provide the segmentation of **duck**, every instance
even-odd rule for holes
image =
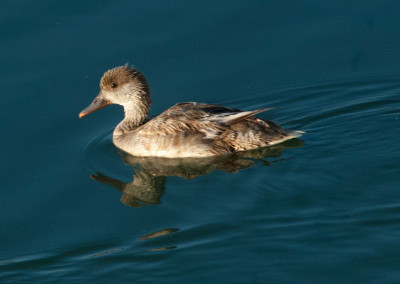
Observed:
[[[116,147],[130,155],[140,157],[193,158],[229,155],[238,152],[252,150],[277,144],[301,136],[303,131],[287,131],[274,122],[254,116],[271,108],[268,108],[246,111],[213,104],[193,102],[177,103],[154,118],[149,119],[150,104],[152,103],[150,89],[146,79],[142,73],[133,66],[126,64],[111,69],[105,72],[100,81],[100,91],[89,106],[79,113],[80,118],[112,104],[117,104],[123,106],[125,117],[113,130],[113,142]]]

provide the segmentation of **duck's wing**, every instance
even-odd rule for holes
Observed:
[[[206,138],[210,138],[223,130],[221,125],[216,121],[219,115],[223,116],[226,113],[236,113],[238,110],[231,109],[214,105],[194,103],[179,103],[166,110],[158,116],[153,118],[137,129],[142,135],[147,133],[159,136],[180,135],[186,136],[195,134],[196,133]]]
[[[195,133],[202,134],[204,139],[213,139],[232,125],[244,120],[261,112],[269,110],[270,109],[262,109],[250,111],[242,111],[238,109],[227,108],[219,105],[196,103],[188,102],[186,103],[180,103],[175,105],[149,121],[142,126],[140,130],[141,133],[151,133],[163,136],[166,135],[187,135]]]
[[[238,109],[234,109],[221,106],[217,105],[200,103],[189,102],[187,103],[181,103],[177,104],[166,111],[159,116],[168,116],[172,114],[172,113],[185,116],[191,119],[198,119],[204,121],[209,121],[227,125],[232,125],[240,121],[248,118],[262,112],[274,109],[275,108],[268,108],[249,111],[242,111]]]
[[[228,125],[232,125],[248,118],[262,112],[270,110],[275,108],[267,108],[265,109],[261,109],[250,111],[236,111],[226,112],[219,114],[214,115],[209,117],[208,120]]]

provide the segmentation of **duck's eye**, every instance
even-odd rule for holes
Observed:
[[[113,88],[115,88],[119,85],[116,83],[112,83],[111,86]]]

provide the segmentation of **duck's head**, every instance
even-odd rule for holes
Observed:
[[[150,91],[145,77],[137,70],[133,67],[126,64],[123,66],[116,67],[105,72],[100,82],[100,92],[90,105],[79,113],[79,118],[98,110],[111,104],[118,104],[123,106],[126,113],[134,111],[135,112],[148,113],[151,102],[150,95]]]

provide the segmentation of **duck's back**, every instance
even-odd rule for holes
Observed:
[[[266,121],[252,116],[266,110],[246,111],[241,111],[237,109],[232,109],[216,105],[196,103],[178,103],[177,104],[130,132],[119,135],[114,135],[114,144],[131,155],[138,156],[188,157],[202,157],[227,154],[237,151],[244,151],[272,145],[299,136],[298,132],[287,132],[272,121]]]

